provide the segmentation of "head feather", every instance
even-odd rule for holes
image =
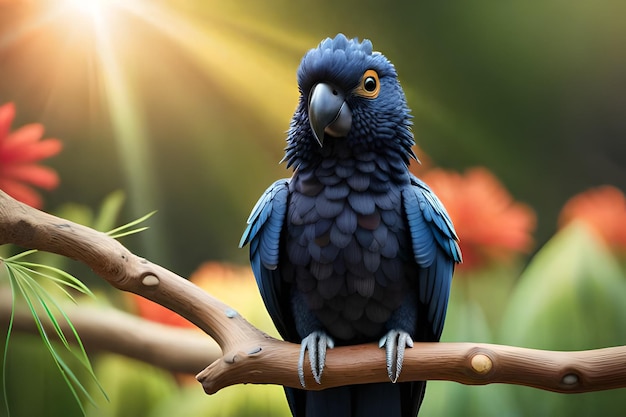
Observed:
[[[317,47],[308,51],[304,56],[297,71],[297,78],[300,95],[299,105],[292,119],[287,139],[288,143],[284,159],[288,166],[297,166],[322,157],[320,148],[314,141],[308,120],[307,110],[309,93],[314,85],[321,82],[330,83],[347,93],[352,91],[359,83],[365,71],[371,69],[375,70],[378,74],[381,85],[381,94],[374,100],[348,96],[346,100],[353,113],[353,125],[346,140],[355,154],[359,152],[383,151],[387,156],[397,154],[397,158],[407,164],[415,156],[411,148],[414,142],[410,128],[411,124],[411,117],[403,91],[397,79],[397,73],[392,63],[382,54],[374,51],[370,40],[349,39],[341,33],[335,37],[322,40]]]

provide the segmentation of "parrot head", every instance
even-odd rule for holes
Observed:
[[[323,149],[328,147],[330,142],[343,141],[354,154],[361,152],[374,152],[399,156],[408,165],[410,157],[416,159],[411,147],[415,144],[411,130],[411,116],[393,64],[381,53],[373,51],[372,44],[369,40],[348,39],[342,33],[333,38],[325,39],[315,48],[308,51],[303,57],[297,72],[297,78],[300,95],[299,103],[290,125],[285,156],[288,166],[297,166],[318,159],[324,154]]]

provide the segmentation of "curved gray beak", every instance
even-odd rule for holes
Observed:
[[[309,95],[308,112],[310,124],[314,135],[320,146],[323,146],[324,137],[325,133],[334,137],[345,137],[348,133],[351,127],[352,117],[351,111],[345,101],[345,96],[328,84],[322,83],[318,83],[312,89]]]

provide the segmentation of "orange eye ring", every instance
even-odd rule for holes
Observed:
[[[369,69],[363,75],[359,84],[354,91],[357,95],[365,98],[372,99],[376,98],[378,96],[380,89],[380,83],[378,74],[375,70]]]

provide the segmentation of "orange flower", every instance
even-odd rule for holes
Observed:
[[[461,174],[440,169],[433,169],[422,175],[422,179],[429,185],[445,206],[454,224],[459,237],[464,262],[458,268],[464,270],[474,270],[495,261],[506,261],[518,252],[527,252],[531,249],[533,241],[531,234],[535,227],[536,219],[533,210],[522,203],[516,202],[494,175],[484,168],[472,168]]]
[[[147,320],[171,326],[189,328],[195,327],[193,324],[181,316],[166,308],[159,304],[135,294],[128,293],[132,303],[135,307],[138,315]]]
[[[266,332],[278,337],[278,334],[274,327],[270,317],[265,308],[252,271],[249,266],[240,266],[224,263],[211,261],[205,263],[198,268],[191,277],[192,281],[213,296],[227,304],[244,317],[251,323]]]
[[[583,221],[595,231],[609,246],[626,250],[626,198],[623,193],[617,188],[609,185],[605,185],[592,189],[588,190],[573,197],[567,201],[559,216],[559,226],[563,227],[575,220],[579,220]]]
[[[245,284],[254,284],[254,278],[250,268],[239,267],[217,262],[206,262],[197,269],[188,279],[208,292],[213,296],[227,303],[241,298],[242,289],[242,285],[249,287]],[[181,327],[194,327],[193,324],[176,313],[156,303],[135,294],[130,293],[131,299],[139,315],[145,319],[167,325]]]
[[[35,163],[41,160],[56,155],[62,148],[61,142],[56,139],[48,139],[40,140],[43,134],[44,129],[41,124],[30,124],[22,127],[13,132],[9,131],[15,115],[15,108],[11,102],[0,107],[0,189],[16,199],[36,208],[42,208],[42,197],[30,187],[35,186],[49,190],[53,189],[58,186],[59,180],[57,173],[51,169]]]
[[[245,317],[252,323],[266,330],[272,329],[273,325],[264,307],[250,267],[238,266],[225,263],[211,261],[203,264],[191,275],[190,280],[216,298],[229,305]],[[182,327],[193,327],[194,325],[174,312],[156,303],[134,294],[130,294],[131,300],[140,316],[146,319],[168,325]]]

